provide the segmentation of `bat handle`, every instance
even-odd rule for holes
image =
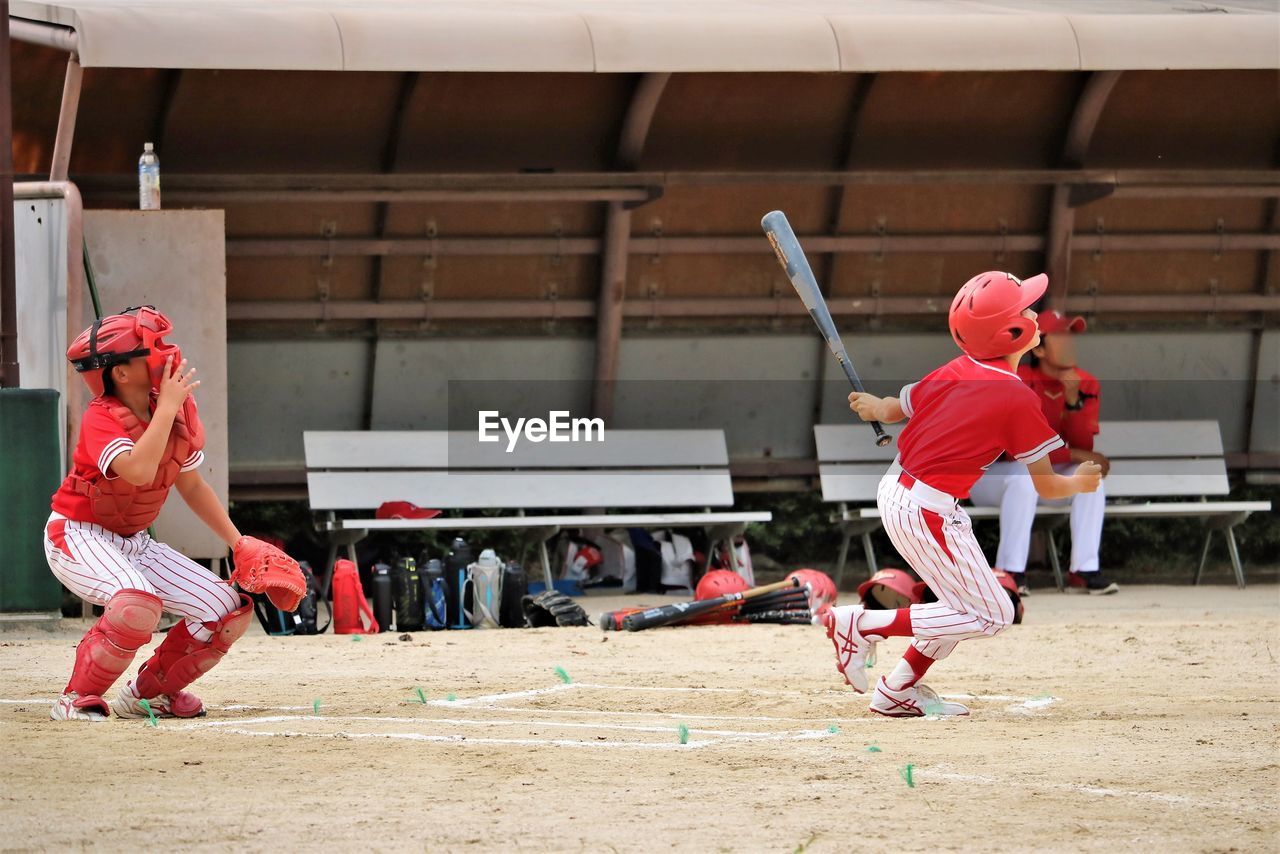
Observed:
[[[847,353],[837,353],[838,360],[854,390],[860,393],[865,393],[865,389],[849,361]],[[875,444],[880,448],[893,442],[893,437],[885,431],[879,421],[871,421],[870,424],[876,436]]]

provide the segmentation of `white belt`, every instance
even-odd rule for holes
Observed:
[[[899,459],[895,458],[885,477],[891,477],[921,506],[941,515],[951,514],[958,505],[958,500],[949,494],[928,485],[903,470]]]

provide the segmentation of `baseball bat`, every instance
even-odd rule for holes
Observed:
[[[786,275],[801,299],[855,391],[865,393],[862,383],[851,362],[811,268],[795,234],[784,213],[776,210],[764,215],[761,225]],[[889,444],[893,440],[878,421],[871,421],[870,424],[875,433],[877,447]]]
[[[649,609],[641,612],[626,615],[622,621],[622,627],[628,631],[637,631],[645,629],[664,626],[683,621],[715,610],[731,603],[750,600],[759,596],[789,587],[796,587],[799,583],[797,579],[790,578],[779,582],[736,593],[732,593],[713,599],[676,603]]]

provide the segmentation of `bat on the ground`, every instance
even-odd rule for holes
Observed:
[[[622,628],[628,631],[635,631],[668,625],[697,617],[734,603],[747,601],[778,590],[799,586],[799,579],[789,578],[780,582],[722,596],[712,599],[670,604],[626,615],[622,620]]]
[[[745,613],[735,618],[735,622],[754,623],[799,624],[812,624],[812,613],[806,609],[782,609]]]
[[[783,212],[773,211],[764,216],[761,224],[785,273],[800,297],[832,352],[855,391],[866,393],[837,330],[807,259],[791,226]],[[888,444],[893,440],[878,421],[871,421],[878,447]]]

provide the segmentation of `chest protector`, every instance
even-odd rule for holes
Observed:
[[[204,446],[204,432],[198,416],[194,400],[188,397],[175,418],[154,479],[151,483],[143,486],[132,485],[120,477],[108,479],[104,475],[92,481],[73,474],[70,478],[76,491],[89,497],[96,522],[119,535],[130,536],[147,528],[157,518],[183,463]],[[141,438],[147,426],[127,407],[112,397],[99,398],[135,443]]]

